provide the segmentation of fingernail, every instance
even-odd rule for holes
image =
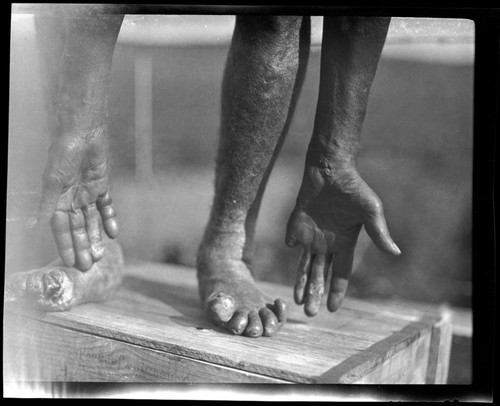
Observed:
[[[396,251],[396,255],[400,255],[401,253],[401,251],[398,246],[394,243],[392,245],[395,251]]]
[[[26,226],[27,228],[32,229],[37,225],[38,221],[39,220],[35,217],[33,216],[27,221]]]

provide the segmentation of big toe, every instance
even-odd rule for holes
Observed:
[[[65,274],[58,270],[52,270],[47,274],[45,274],[43,278],[44,288],[44,293],[47,298],[57,299],[61,295],[62,291],[62,285],[65,278]]]
[[[219,293],[208,298],[206,307],[208,315],[211,319],[217,322],[228,322],[232,317],[235,311],[236,307],[235,301],[233,297],[224,293]]]

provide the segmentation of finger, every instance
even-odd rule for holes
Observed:
[[[87,234],[84,215],[81,209],[77,209],[69,213],[71,235],[75,252],[75,267],[83,271],[89,270],[93,263],[92,257],[90,253],[90,243]]]
[[[83,213],[85,218],[87,235],[89,240],[90,246],[90,251],[93,261],[96,262],[102,259],[104,251],[104,247],[102,242],[101,233],[99,222],[99,213],[95,203],[93,203],[88,205],[83,208]]]
[[[352,269],[355,246],[347,250],[336,254],[333,260],[332,268],[332,274],[327,301],[327,307],[329,311],[334,312],[339,309],[344,299],[348,284],[348,282],[352,274]]]
[[[334,255],[333,254],[329,254],[325,256],[325,260],[324,271],[323,273],[325,286],[327,286],[330,267],[332,263]]]
[[[112,199],[108,191],[97,199],[97,208],[101,216],[104,230],[109,237],[113,239],[118,236],[118,224],[116,220],[116,215],[112,203]]]
[[[401,251],[392,239],[389,233],[387,225],[384,214],[381,208],[375,215],[368,217],[364,224],[365,229],[367,233],[373,241],[378,248],[384,252],[394,255],[400,255]]]
[[[313,257],[310,274],[306,290],[304,312],[309,316],[315,316],[319,311],[322,295],[323,297],[325,283],[324,278],[325,256],[326,255],[318,254]]]
[[[30,218],[26,224],[28,228],[34,228],[39,223],[49,221],[55,211],[61,193],[63,188],[62,184],[56,176],[48,175],[44,175],[43,179],[41,199],[35,215]]]
[[[51,222],[50,222],[52,231],[60,257],[66,267],[73,267],[75,263],[75,253],[73,247],[73,242],[70,229],[70,222],[68,214],[62,211],[56,211],[52,217]]]
[[[307,283],[311,262],[311,252],[303,248],[297,264],[296,275],[296,281],[294,289],[294,299],[296,303],[300,305],[304,303],[304,294]]]

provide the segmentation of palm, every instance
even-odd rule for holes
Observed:
[[[108,191],[109,187],[106,150],[102,132],[92,133],[87,137],[69,137],[56,139],[51,146],[44,176],[42,195],[38,212],[38,219],[50,218],[52,229],[60,256],[66,266],[74,266],[81,270],[88,270],[93,263],[100,260],[103,254],[103,247],[101,233],[101,227],[110,238],[116,238],[118,230],[111,198]]]
[[[295,288],[295,299],[298,304],[305,303],[306,314],[315,315],[319,310],[320,299],[323,294],[325,282],[331,265],[333,269],[328,304],[329,309],[333,311],[337,309],[343,299],[351,273],[355,247],[362,225],[380,249],[393,254],[399,253],[388,233],[380,199],[354,169],[334,180],[330,177],[324,175],[316,168],[311,168],[306,174],[295,208],[292,213],[287,227],[287,244],[291,246],[298,244],[302,245],[302,253],[297,268],[297,282]]]
[[[61,181],[63,187],[57,203],[56,210],[69,212],[68,211],[81,208],[91,203],[96,203],[99,196],[107,192],[108,188],[108,174],[106,158],[97,153],[94,148],[89,148],[81,152],[81,157],[71,161]]]

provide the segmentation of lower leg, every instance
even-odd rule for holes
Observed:
[[[286,304],[280,300],[273,301],[263,295],[256,287],[251,272],[251,254],[258,211],[265,185],[289,124],[305,71],[308,46],[308,19],[300,30],[301,17],[260,17],[238,17],[223,81],[221,136],[217,161],[215,195],[211,214],[197,258],[200,295],[211,319],[236,334],[245,334],[250,336],[273,335],[286,318]]]

